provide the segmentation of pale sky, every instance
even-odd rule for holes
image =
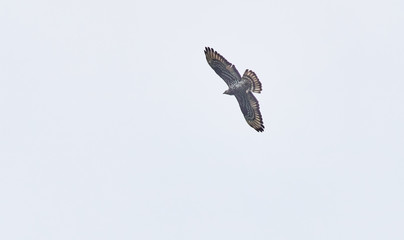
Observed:
[[[225,240],[311,240],[404,239],[404,107],[404,1],[168,1],[49,1],[5,0],[0,3],[0,239],[53,239]],[[228,87],[207,64],[203,51],[206,46],[214,48],[243,73],[246,68],[255,71],[263,85],[263,92],[258,95],[266,131],[260,134],[246,124],[235,97],[222,94]]]

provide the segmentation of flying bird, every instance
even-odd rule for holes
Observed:
[[[225,82],[229,88],[223,94],[234,95],[236,98],[247,123],[258,132],[264,131],[263,119],[260,110],[258,101],[253,94],[253,92],[257,93],[261,93],[262,89],[261,83],[256,75],[253,71],[246,69],[242,77],[241,76],[235,66],[229,62],[221,55],[211,48],[205,46],[205,55],[208,63],[212,68]]]

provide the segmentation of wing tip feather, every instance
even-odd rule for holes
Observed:
[[[249,102],[254,111],[254,118],[248,121],[247,121],[251,127],[252,127],[258,132],[263,132],[265,128],[262,115],[260,110],[260,106],[258,101],[251,92],[250,94],[249,92]]]

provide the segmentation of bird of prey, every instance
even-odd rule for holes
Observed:
[[[241,76],[235,66],[229,62],[221,55],[211,48],[205,46],[205,55],[208,63],[212,68],[225,82],[228,85],[229,89],[224,92],[224,94],[233,95],[236,97],[242,112],[248,124],[257,131],[260,132],[264,131],[263,119],[260,110],[259,104],[252,92],[261,93],[262,89],[261,83],[256,75],[253,71],[246,69],[242,77]]]

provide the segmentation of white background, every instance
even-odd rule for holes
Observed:
[[[0,239],[163,239],[168,240],[279,239],[404,239],[404,155],[403,151],[404,1],[156,1],[44,1],[4,0],[0,5]],[[262,94],[257,94],[266,128],[264,133],[258,133],[245,122],[235,98],[221,93],[228,88],[208,65],[203,52],[205,46],[212,47],[235,65],[242,74],[247,67],[256,72],[263,85]]]

